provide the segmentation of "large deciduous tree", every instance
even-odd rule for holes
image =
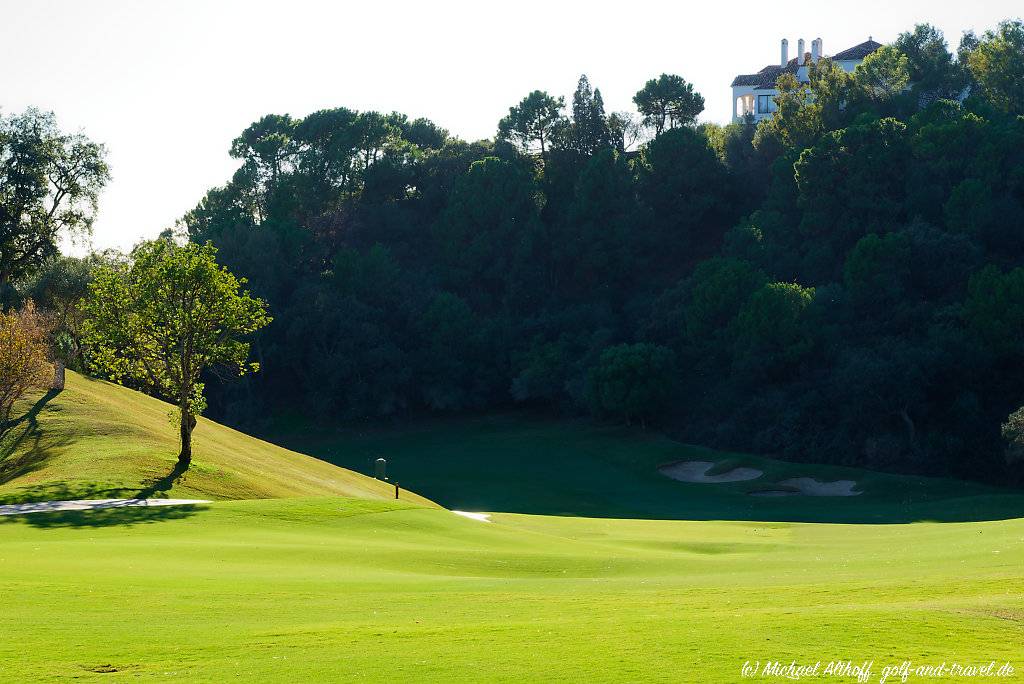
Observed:
[[[63,134],[58,128],[53,114],[30,109],[22,114],[8,117],[0,116],[0,292],[57,253],[60,234],[88,232],[97,211],[97,198],[109,175],[104,148],[79,134]]]
[[[180,422],[181,449],[178,457],[180,469],[188,468],[192,457],[192,432],[205,406],[202,373],[212,368],[227,368],[239,375],[258,370],[258,364],[248,362],[249,344],[242,339],[271,322],[264,303],[244,290],[245,279],[238,279],[215,261],[216,250],[211,244],[201,245],[191,243],[181,246],[164,239],[139,245],[124,266],[100,269],[90,287],[90,297],[87,303],[87,336],[94,366],[116,381],[126,380],[137,383],[177,405]]]

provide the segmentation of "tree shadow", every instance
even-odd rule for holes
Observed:
[[[182,478],[188,470],[188,466],[183,466],[180,462],[176,461],[174,466],[168,474],[160,477],[153,478],[142,483],[144,487],[134,495],[137,498],[152,498],[156,495],[164,495],[173,488],[174,484]]]
[[[47,435],[39,426],[38,416],[51,400],[61,392],[55,390],[50,390],[38,400],[25,414],[0,426],[0,485],[4,484],[40,468],[53,454],[56,449],[70,444],[70,439]]]
[[[58,528],[79,528],[126,527],[188,518],[208,509],[206,505],[182,505],[152,507],[140,506],[113,506],[106,508],[76,511],[56,511],[0,516],[0,524],[24,524],[32,527],[45,529]]]
[[[103,507],[80,511],[50,511],[0,516],[0,524],[22,523],[41,528],[128,526],[186,518],[208,509],[206,506],[194,504],[175,506],[131,506],[120,503],[113,503]],[[175,466],[166,475],[153,478],[142,483],[142,488],[117,486],[100,483],[89,483],[60,481],[25,487],[16,492],[0,497],[0,504],[13,504],[58,501],[108,499],[126,499],[131,500],[157,498],[163,498],[188,470],[175,461]]]
[[[92,499],[132,498],[137,496],[138,489],[134,487],[113,486],[105,483],[98,483],[57,481],[22,487],[15,491],[0,496],[0,505],[28,503],[47,501],[58,501]]]

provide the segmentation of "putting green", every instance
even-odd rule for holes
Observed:
[[[1024,628],[1024,521],[867,525],[619,520],[495,514],[490,524],[411,504],[334,498],[222,502],[196,508],[123,509],[10,517],[0,523],[0,597],[4,618],[0,646],[3,680],[20,682],[64,679],[222,681],[605,681],[736,682],[745,661],[873,661],[875,683],[883,666],[909,660],[916,664],[1012,662],[1019,674],[999,681],[1021,681]],[[826,681],[856,681],[852,675]]]

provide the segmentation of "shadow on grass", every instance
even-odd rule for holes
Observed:
[[[0,484],[4,484],[42,467],[58,448],[69,445],[70,440],[47,435],[39,426],[38,416],[50,401],[60,393],[56,390],[50,390],[44,395],[24,414],[0,427]]]
[[[54,511],[0,516],[0,524],[22,523],[40,528],[46,528],[130,526],[188,518],[208,508],[202,505],[158,506],[153,507],[116,505],[81,511]],[[0,504],[13,504],[58,501],[102,499],[135,499],[164,498],[166,494],[187,470],[176,464],[168,474],[143,482],[143,489],[112,486],[100,483],[66,482],[54,482],[25,487],[15,492],[0,497]]]
[[[209,508],[201,505],[180,505],[182,506],[136,507],[122,506],[80,511],[60,511],[0,516],[0,524],[23,524],[38,528],[80,528],[129,527],[141,524],[149,524],[189,518]]]
[[[169,473],[161,477],[153,478],[147,481],[143,482],[143,488],[134,494],[135,498],[152,498],[157,495],[163,495],[173,488],[174,484],[187,473],[188,467],[176,461],[175,465]]]
[[[129,488],[101,483],[94,483],[58,481],[23,487],[15,491],[0,496],[0,505],[27,503],[46,501],[58,501],[92,499],[128,498],[136,497],[139,490],[135,488]]]

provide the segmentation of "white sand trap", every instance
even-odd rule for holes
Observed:
[[[659,467],[658,471],[670,478],[684,482],[699,483],[718,483],[744,481],[757,479],[763,475],[763,471],[757,469],[744,467],[735,468],[724,473],[713,475],[705,474],[715,463],[706,461],[681,461]]]
[[[490,514],[486,513],[468,512],[464,511],[452,510],[454,514],[462,516],[471,519],[484,522],[492,522],[490,519]]]
[[[39,502],[16,504],[0,505],[0,515],[13,515],[46,512],[67,511],[80,511],[127,507],[145,507],[190,505],[211,503],[207,500],[175,499],[103,499],[99,500],[76,500]]]
[[[857,483],[852,480],[840,480],[829,482],[825,482],[809,477],[799,477],[785,480],[778,483],[783,486],[797,488],[801,494],[812,496],[856,496],[862,494],[862,491],[853,491]]]

